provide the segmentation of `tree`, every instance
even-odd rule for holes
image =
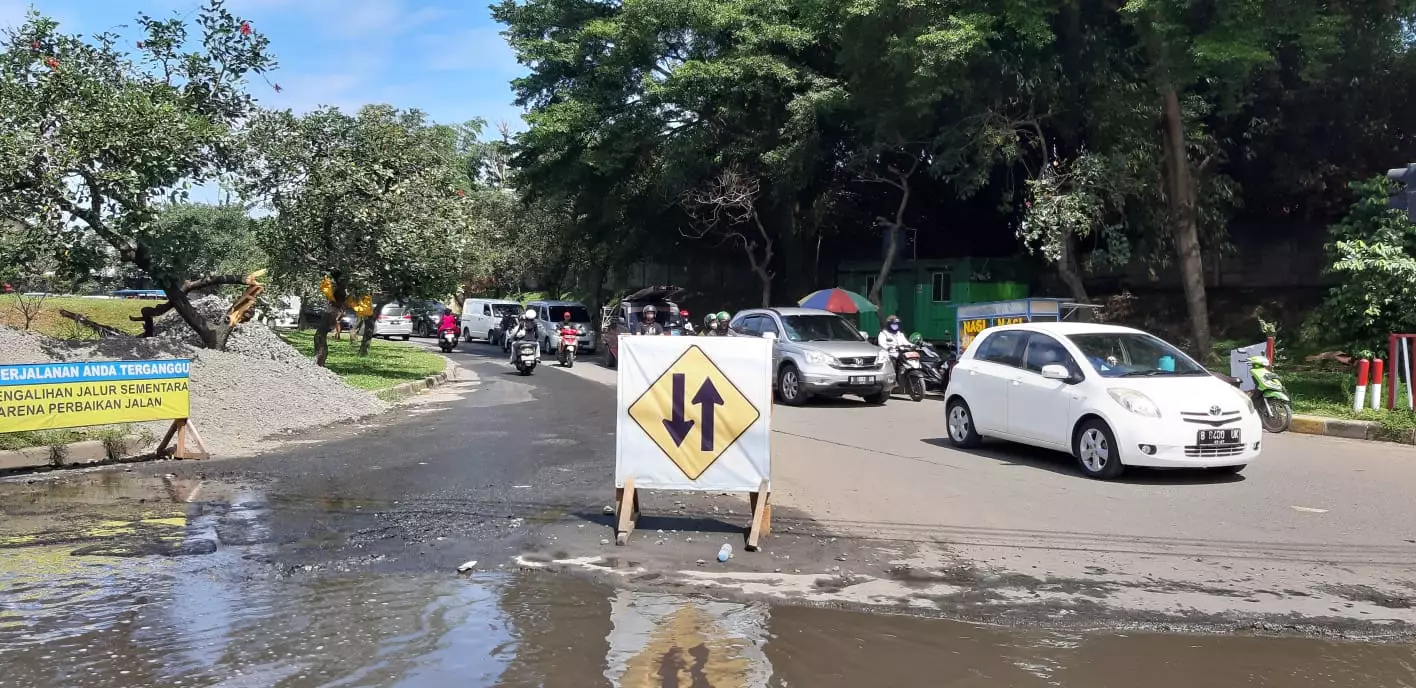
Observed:
[[[774,242],[757,211],[761,188],[760,181],[728,168],[700,188],[687,191],[682,195],[681,204],[696,221],[696,228],[682,230],[687,237],[698,239],[717,234],[724,241],[741,247],[748,259],[751,268],[761,282],[761,308],[771,307],[772,283],[776,273],[768,267],[772,264]]]
[[[1332,227],[1328,250],[1331,261],[1329,271],[1337,283],[1307,325],[1307,338],[1317,342],[1343,345],[1350,352],[1379,351],[1390,333],[1416,330],[1416,227],[1402,211],[1388,207],[1387,200],[1393,184],[1383,177],[1352,184],[1356,197],[1344,219]]]
[[[248,139],[252,167],[246,176],[249,194],[268,204],[275,214],[259,231],[260,242],[271,259],[273,278],[280,283],[309,286],[331,278],[336,302],[328,308],[316,332],[316,361],[322,365],[327,354],[327,334],[336,322],[339,305],[354,296],[373,294],[375,314],[387,303],[417,298],[437,298],[456,289],[470,204],[458,182],[466,180],[457,155],[456,139],[446,129],[430,124],[422,112],[373,104],[351,116],[329,107],[299,117],[287,111],[264,113],[252,124]],[[367,320],[360,353],[366,355],[373,332],[372,319]]]
[[[189,185],[213,180],[236,163],[235,128],[253,113],[254,105],[244,86],[248,76],[264,74],[276,65],[267,52],[268,40],[224,8],[221,0],[212,0],[197,13],[198,38],[193,39],[183,19],[158,20],[142,14],[137,20],[143,36],[133,53],[119,47],[117,36],[103,33],[87,41],[77,35],[60,33],[57,23],[32,12],[26,24],[6,34],[0,54],[0,98],[5,114],[0,120],[0,216],[62,233],[73,223],[103,239],[121,260],[145,272],[167,294],[170,303],[209,348],[223,348],[229,330],[225,322],[209,323],[192,307],[185,287],[240,282],[245,276],[196,275],[177,259],[186,236],[152,232],[163,201],[182,201]]]

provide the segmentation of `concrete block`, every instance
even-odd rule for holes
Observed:
[[[1326,425],[1326,435],[1353,439],[1371,439],[1376,436],[1375,430],[1381,428],[1379,424],[1367,421],[1361,421],[1337,419],[1328,419]]]
[[[67,444],[60,450],[61,458],[60,465],[66,466],[95,464],[104,462],[109,460],[109,454],[108,449],[104,442],[95,440]]]
[[[1290,428],[1292,432],[1303,434],[1325,435],[1328,419],[1322,417],[1301,415],[1294,415]]]
[[[51,467],[51,447],[45,447],[31,447],[14,450],[0,451],[0,470],[13,470]]]

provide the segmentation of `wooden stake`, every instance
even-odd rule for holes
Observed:
[[[210,457],[194,424],[188,419],[175,419],[170,426],[155,451],[158,456],[165,453],[170,443],[172,446],[172,457],[179,459],[205,459]],[[195,446],[195,450],[189,449],[188,444],[189,438]],[[174,434],[176,441],[173,443]]]
[[[758,551],[760,537],[770,532],[770,507],[768,503],[770,495],[769,484],[764,478],[760,483],[758,492],[750,493],[749,497],[752,514],[751,524],[748,531],[745,549],[749,551]]]
[[[626,478],[624,487],[616,489],[616,512],[618,519],[616,538],[616,545],[625,545],[636,525],[639,514],[639,498],[634,486],[633,478]]]

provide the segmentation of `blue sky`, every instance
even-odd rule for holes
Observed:
[[[481,116],[492,125],[505,120],[517,131],[524,128],[507,82],[522,72],[487,11],[485,0],[227,0],[227,7],[268,36],[281,67],[269,77],[283,89],[279,93],[258,79],[249,86],[252,93],[264,106],[305,111],[321,105],[335,105],[347,110],[374,102],[424,110],[437,122],[455,123]],[[0,27],[20,23],[31,5],[59,21],[66,31],[90,34],[105,31],[126,32],[119,28],[142,12],[158,17],[193,13],[205,0],[0,0]]]

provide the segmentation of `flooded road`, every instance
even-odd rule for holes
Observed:
[[[1297,638],[1073,633],[989,627],[946,621],[619,589],[567,575],[515,570],[509,557],[483,560],[472,575],[273,565],[272,528],[280,510],[258,488],[102,472],[84,481],[0,485],[0,686],[624,686],[736,687],[913,686],[1416,686],[1416,648],[1408,644],[1369,644]]]

